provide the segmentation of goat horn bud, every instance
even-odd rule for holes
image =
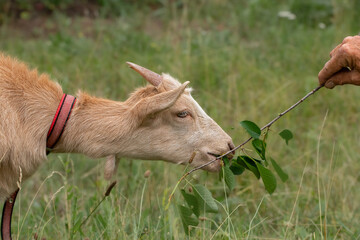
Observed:
[[[136,64],[130,62],[126,62],[129,66],[137,72],[143,77],[151,84],[156,87],[157,87],[161,84],[162,80],[162,76],[150,70]]]

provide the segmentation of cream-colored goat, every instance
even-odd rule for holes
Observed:
[[[180,164],[187,163],[195,151],[196,153],[191,165],[198,166],[215,158],[215,155],[220,154],[232,149],[233,145],[230,137],[203,111],[190,94],[191,90],[186,87],[188,82],[182,84],[167,74],[159,75],[134,64],[129,64],[152,84],[138,89],[124,103],[90,96],[80,92],[77,97],[77,101],[61,138],[52,152],[82,153],[93,158],[107,157],[106,170],[106,176],[110,178],[116,168],[115,159],[122,157],[155,160],[163,160]],[[17,187],[19,179],[25,179],[32,175],[42,162],[46,161],[46,143],[47,133],[63,93],[59,84],[49,80],[48,76],[43,74],[39,75],[36,70],[31,70],[24,64],[10,57],[0,55],[0,197],[8,197]],[[220,162],[209,165],[206,169],[210,171],[219,170]]]

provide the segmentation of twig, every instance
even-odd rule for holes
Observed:
[[[274,123],[283,116],[287,113],[292,110],[305,100],[316,92],[324,86],[319,86],[317,87],[307,94],[288,109],[281,113],[275,118],[267,124],[261,128],[261,131],[267,128],[270,128],[273,123]],[[252,136],[245,141],[233,149],[227,152],[222,155],[217,157],[213,160],[211,161],[194,168],[182,176],[180,180],[178,181],[181,181],[186,177],[192,173],[215,162],[227,155],[242,147],[252,139]]]

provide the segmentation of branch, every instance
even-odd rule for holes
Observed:
[[[288,109],[281,113],[275,118],[267,124],[261,128],[261,131],[267,128],[270,128],[273,123],[274,123],[284,115],[292,110],[305,100],[316,92],[324,86],[319,86],[317,87],[307,94]],[[220,156],[216,157],[217,158],[213,160],[197,167],[191,170],[182,176],[179,182],[192,173],[219,160],[220,159],[229,154],[240,148],[250,141],[253,138],[251,137],[233,149],[227,152]]]

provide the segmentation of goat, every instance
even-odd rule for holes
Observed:
[[[159,75],[149,70],[132,63],[127,64],[143,76],[150,84],[134,91],[126,101],[120,102],[91,96],[82,92],[78,92],[77,99],[66,127],[60,139],[52,151],[56,153],[81,153],[93,158],[106,158],[105,171],[105,177],[110,178],[115,172],[119,157],[149,160],[162,160],[179,164],[186,164],[193,155],[192,165],[196,167],[215,158],[219,154],[226,152],[234,147],[231,138],[211,119],[191,96],[191,89],[187,88],[188,82],[182,83],[167,74]],[[62,96],[63,92],[59,84],[50,80],[46,74],[38,74],[37,70],[30,70],[26,64],[0,53],[0,198],[8,197],[18,187],[19,179],[25,180],[33,174],[42,162],[46,161],[46,143],[47,133]],[[207,171],[218,171],[220,167],[220,160],[206,167]]]

